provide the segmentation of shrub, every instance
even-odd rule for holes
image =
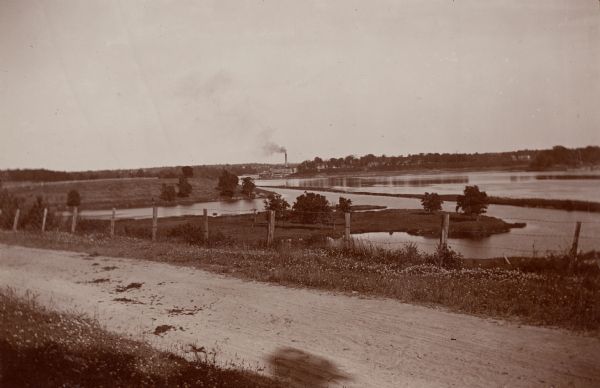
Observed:
[[[276,212],[276,218],[280,219],[285,218],[287,209],[290,207],[289,203],[279,194],[271,194],[263,201],[266,211],[272,210]]]
[[[298,197],[292,208],[295,217],[296,217],[303,223],[307,223],[312,224],[318,222],[323,222],[330,219],[332,209],[326,197],[320,194],[306,192]]]
[[[38,196],[33,204],[29,209],[25,215],[20,223],[23,227],[32,230],[41,230],[43,219],[44,209],[49,207],[44,201],[42,197]],[[57,224],[56,218],[53,212],[52,213],[49,209],[46,218],[46,223],[45,227],[47,231]]]
[[[250,177],[246,177],[242,179],[242,193],[246,196],[251,198],[256,187],[256,186],[254,182],[254,179]]]
[[[4,228],[8,229],[12,228],[13,223],[16,211],[23,202],[21,198],[16,197],[10,193],[6,190],[0,190],[0,228]]]
[[[483,214],[486,212],[488,204],[488,197],[486,192],[480,191],[477,185],[473,186],[466,186],[464,190],[463,195],[459,195],[457,198],[456,212],[460,209],[466,214],[473,215],[478,215]]]
[[[430,213],[441,210],[443,201],[440,196],[436,193],[430,193],[426,192],[421,200],[421,202],[423,209]]]
[[[160,199],[166,201],[171,202],[175,200],[177,194],[176,193],[174,186],[170,185],[167,185],[163,183],[161,188]]]
[[[68,192],[67,198],[67,202],[66,203],[68,207],[75,207],[80,206],[81,202],[81,198],[80,194],[77,190],[73,189]]]
[[[186,176],[181,176],[177,185],[178,187],[178,191],[177,196],[182,197],[189,197],[192,191],[192,187],[190,183],[188,181]]]
[[[349,212],[351,211],[352,201],[351,199],[348,199],[344,197],[339,197],[339,201],[338,203],[337,210],[344,213]]]
[[[226,170],[223,170],[221,174],[218,179],[217,189],[222,196],[232,197],[234,194],[238,184],[239,180],[237,175],[233,174]]]

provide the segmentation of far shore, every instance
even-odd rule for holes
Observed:
[[[536,198],[513,198],[489,196],[489,204],[515,206],[520,207],[543,208],[571,211],[600,212],[600,202],[596,202],[575,200],[548,199]],[[315,191],[362,195],[378,196],[400,198],[410,198],[419,199],[423,198],[423,194],[403,194],[379,193],[360,191],[352,191],[329,188],[301,186],[294,186],[275,185],[271,186],[260,186],[264,189],[285,189],[307,191]],[[445,201],[456,201],[458,194],[443,194],[439,196]]]

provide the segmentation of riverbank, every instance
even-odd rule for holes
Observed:
[[[38,196],[42,198],[47,205],[58,211],[68,210],[66,204],[67,193],[71,190],[76,190],[80,193],[81,199],[80,210],[106,210],[114,208],[121,209],[127,209],[149,207],[154,205],[166,207],[224,200],[216,188],[218,183],[217,179],[197,177],[187,179],[192,187],[191,196],[183,198],[177,196],[174,201],[165,201],[160,199],[161,188],[163,184],[176,186],[179,179],[141,178],[125,178],[98,180],[51,182],[22,186],[9,186],[5,189],[15,196],[23,199],[27,205],[33,203]],[[267,196],[272,192],[258,188],[254,191],[257,198],[262,198]],[[225,198],[229,200],[239,200],[248,198],[241,194],[239,186],[234,198]]]
[[[575,200],[545,199],[541,198],[515,198],[488,196],[488,203],[496,205],[506,205],[522,207],[538,208],[542,208],[571,211],[600,212],[600,202],[583,201]],[[297,186],[272,185],[274,186],[261,186],[262,188],[271,189],[285,189],[305,191],[317,191],[337,193],[388,197],[401,198],[410,198],[419,199],[423,198],[423,194],[404,194],[378,193],[362,191],[352,191],[321,187]],[[457,195],[449,194],[441,194],[440,197],[445,201],[456,201]]]
[[[351,233],[394,232],[405,232],[414,236],[439,237],[440,233],[441,213],[430,213],[417,209],[382,209],[378,206],[365,205],[356,208],[361,210],[351,213]],[[233,214],[213,217],[209,217],[209,240],[216,244],[247,244],[258,246],[265,244],[267,224],[267,214],[262,211],[255,214]],[[291,211],[276,220],[275,231],[275,241],[285,240],[295,244],[324,244],[328,238],[340,239],[344,236],[345,218],[343,213],[333,212],[318,223],[304,223]],[[450,213],[449,238],[481,238],[508,232],[513,228],[525,227],[526,223],[508,223],[498,218],[487,216],[472,217],[462,214]],[[204,216],[182,216],[160,218],[157,238],[177,238],[188,242],[203,243]],[[143,219],[120,219],[116,224],[116,234],[124,236],[150,238],[152,227],[152,218]],[[78,230],[87,233],[95,232],[104,233],[109,230],[111,220],[83,219],[78,222]],[[56,227],[62,231],[69,231],[70,223],[66,222]]]
[[[486,317],[502,318],[539,326],[556,326],[597,335],[600,329],[600,271],[596,265],[584,266],[583,260],[569,270],[569,259],[565,257],[538,258],[520,261],[510,258],[512,265],[502,261],[498,267],[484,269],[476,266],[468,268],[440,267],[439,262],[461,266],[452,253],[445,253],[441,256],[424,254],[409,246],[401,250],[391,251],[369,247],[358,247],[347,249],[305,249],[286,247],[278,250],[243,247],[224,247],[213,249],[200,246],[166,241],[152,242],[148,240],[122,237],[109,238],[106,234],[74,235],[63,233],[24,233],[0,232],[0,243],[14,245],[86,253],[92,258],[100,256],[132,258],[197,268],[242,279],[303,288],[311,288],[365,296],[384,297],[419,305],[444,307],[452,311]],[[5,251],[11,247],[0,247],[0,257],[8,257]],[[106,270],[100,274],[110,274],[111,267],[102,263]],[[28,252],[22,258],[34,258]],[[50,266],[52,261],[40,260]],[[23,263],[21,258],[14,263]]]

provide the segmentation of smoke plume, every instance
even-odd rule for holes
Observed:
[[[271,155],[277,153],[286,153],[287,151],[285,147],[278,145],[275,143],[271,141],[267,141],[263,146],[263,152],[267,155]]]

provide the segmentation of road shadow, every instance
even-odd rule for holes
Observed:
[[[323,388],[328,387],[333,383],[340,381],[347,381],[352,380],[348,375],[341,371],[330,361],[324,358],[290,347],[284,347],[278,349],[267,357],[267,361],[274,375],[287,383],[292,387],[297,388]]]

